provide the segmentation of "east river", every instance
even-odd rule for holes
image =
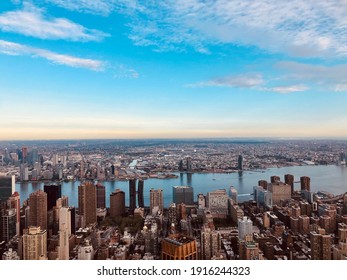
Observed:
[[[259,180],[265,180],[270,181],[270,176],[275,175],[280,176],[282,181],[284,181],[284,174],[290,174],[294,175],[295,181],[300,181],[300,176],[307,176],[311,177],[311,191],[326,191],[336,195],[347,192],[347,167],[331,165],[327,166],[300,166],[277,168],[271,168],[266,170],[252,171],[247,171],[232,173],[192,173],[194,174],[177,173],[178,178],[166,179],[148,179],[144,181],[144,195],[145,205],[149,207],[149,190],[152,188],[156,189],[160,188],[163,189],[164,202],[164,206],[168,207],[172,201],[172,186],[188,185],[192,186],[194,190],[195,200],[198,193],[202,193],[205,195],[209,192],[218,189],[226,189],[229,194],[229,187],[233,186],[238,190],[239,196],[239,201],[244,201],[249,199],[253,190],[253,186],[256,186]],[[73,181],[69,182],[62,182],[62,194],[69,197],[69,205],[78,207],[78,191],[79,181]],[[122,189],[126,194],[126,205],[128,205],[128,192],[129,186],[128,181],[106,181],[101,183],[106,187],[106,205],[109,206],[109,194],[118,189]],[[27,199],[32,192],[43,188],[44,182],[30,182],[28,183],[16,183],[16,189],[20,194],[21,202]],[[295,189],[300,189],[300,183],[295,183]]]

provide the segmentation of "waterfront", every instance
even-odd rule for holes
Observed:
[[[270,176],[275,175],[280,176],[284,181],[284,174],[293,174],[295,177],[295,181],[299,181],[301,176],[307,176],[311,177],[311,191],[326,191],[335,194],[341,194],[347,191],[347,166],[323,165],[318,166],[300,166],[276,168],[270,168],[266,170],[252,171],[244,171],[241,173],[196,173],[190,174],[182,173],[178,173],[178,178],[164,179],[151,179],[145,180],[144,187],[145,185],[144,197],[145,205],[149,206],[149,190],[152,188],[157,189],[162,187],[164,195],[164,206],[167,208],[172,201],[172,186],[181,185],[191,185],[194,190],[194,197],[199,193],[206,194],[211,191],[217,189],[224,189],[228,190],[230,186],[234,186],[238,191],[240,201],[244,201],[249,199],[252,192],[253,186],[257,185],[258,180],[270,180]],[[78,191],[79,181],[73,181],[69,182],[62,182],[62,194],[69,197],[69,205],[78,207]],[[44,182],[30,183],[16,183],[16,189],[20,194],[22,203],[29,197],[30,193],[43,188]],[[128,181],[109,181],[101,183],[106,187],[106,205],[109,206],[109,196],[114,190],[120,189],[126,192],[126,204],[128,204]],[[295,190],[300,188],[300,184],[295,184]]]

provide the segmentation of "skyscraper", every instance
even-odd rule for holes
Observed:
[[[310,177],[305,176],[301,176],[303,177],[300,177],[301,186],[301,190],[311,191],[310,190]]]
[[[331,256],[332,252],[331,251],[331,245],[332,241],[330,235],[320,234],[319,234],[315,232],[311,232],[310,234],[311,252],[311,259],[314,260],[331,260]]]
[[[232,186],[230,186],[230,196],[234,203],[237,204],[238,202],[238,193],[236,189]]]
[[[1,216],[1,223],[0,227],[1,231],[1,235],[0,240],[2,240],[6,242],[10,241],[16,234],[16,209],[13,208],[9,209],[3,210],[4,212]]]
[[[239,236],[239,240],[243,240],[247,237],[245,236],[252,236],[253,232],[253,222],[246,216],[244,216],[243,219],[238,220],[238,226]]]
[[[280,181],[280,177],[275,175],[273,176],[271,176],[270,179],[271,183],[281,182]]]
[[[187,205],[191,205],[194,204],[193,199],[193,188],[190,186],[174,186],[173,189],[173,202],[177,204],[179,204],[183,203]]]
[[[30,228],[24,230],[24,233],[22,238],[23,242],[23,259],[26,260],[33,260],[46,259],[47,257],[47,235],[46,230],[41,230],[41,228],[39,227],[28,227]]]
[[[293,195],[294,189],[294,176],[290,174],[285,174],[284,176],[285,184],[287,184],[291,186],[291,191]]]
[[[44,187],[44,191],[47,195],[47,209],[48,211],[52,209],[56,204],[56,200],[59,198],[61,198],[61,184],[45,184]]]
[[[32,226],[39,227],[43,230],[47,230],[47,195],[44,191],[40,190],[39,190],[35,192],[29,195],[29,201],[30,212],[29,217],[29,226]]]
[[[28,167],[26,163],[22,163],[21,165],[20,163],[20,180],[23,181],[28,181],[29,179],[29,171]]]
[[[201,232],[201,258],[204,260],[211,260],[213,256],[217,256],[218,253],[221,249],[221,235],[218,231],[212,230],[208,227],[204,227]]]
[[[122,191],[118,189],[116,189],[116,191],[110,194],[110,216],[113,218],[121,216],[125,213],[125,193]]]
[[[8,177],[0,177],[0,203],[2,202],[6,202],[9,197],[11,196],[12,192],[12,177],[6,176]]]
[[[134,214],[134,211],[136,207],[136,179],[130,179],[129,182],[129,214],[132,215]]]
[[[96,210],[97,208],[96,193],[96,189],[95,185],[91,182],[83,182],[78,188],[78,208],[79,214],[82,218],[82,222],[81,223],[82,227],[84,227],[90,224],[93,224],[97,222]]]
[[[16,210],[16,233],[19,237],[20,233],[20,197],[18,193],[19,192],[14,192],[8,200],[7,205],[8,203],[8,208],[12,208]]]
[[[282,200],[283,201],[289,200],[291,197],[291,187],[288,185],[282,182],[275,180],[273,181],[275,182],[268,184],[267,190],[271,192],[272,194],[272,200],[273,204],[280,204]]]
[[[138,206],[142,208],[144,208],[144,182],[143,180],[139,180],[138,183],[138,193],[137,191],[138,199]]]
[[[154,190],[153,187],[150,191],[150,210],[152,214],[155,207],[158,207],[158,211],[159,209],[162,213],[163,211],[163,193],[162,189],[160,189]]]
[[[59,230],[58,234],[59,238],[58,255],[58,259],[61,260],[68,260],[69,258],[69,238],[71,234],[71,212],[68,207],[61,207],[59,210]]]
[[[220,189],[222,190],[217,190],[210,192],[207,193],[206,202],[207,207],[210,211],[213,216],[223,218],[224,216],[225,218],[228,213],[228,197],[227,193],[225,189]]]
[[[27,162],[28,152],[28,148],[26,147],[22,147],[22,163],[26,163]]]
[[[105,186],[101,185],[102,184],[98,184],[96,185],[97,201],[97,208],[106,208],[106,197]]]

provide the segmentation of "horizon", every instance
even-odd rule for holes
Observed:
[[[190,141],[188,142],[197,141],[197,142],[204,141],[208,141],[215,142],[213,141],[240,142],[251,142],[258,143],[256,142],[275,141],[336,141],[347,141],[347,138],[341,137],[329,137],[331,138],[323,137],[268,137],[228,137],[220,138],[222,137],[208,138],[203,137],[199,138],[190,138],[185,138],[80,138],[82,139],[76,138],[48,139],[12,139],[4,140],[0,139],[0,143],[4,143],[11,142],[15,143],[18,142],[48,142],[59,141],[63,142],[92,141],[147,141]]]
[[[0,7],[0,132],[0,141],[126,139],[215,139],[235,138],[346,139],[347,70],[346,25],[343,11],[347,10],[347,4],[336,0],[325,2],[291,0],[270,2],[265,0],[245,2],[239,0],[177,1],[152,2],[103,0],[94,1],[65,0],[3,0]]]

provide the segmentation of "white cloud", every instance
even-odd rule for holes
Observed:
[[[291,85],[287,86],[278,86],[267,88],[262,89],[265,91],[270,91],[283,94],[291,93],[296,92],[300,92],[305,91],[309,89],[307,86],[303,85]]]
[[[192,88],[199,87],[227,87],[248,88],[253,88],[261,85],[265,82],[260,74],[249,74],[247,75],[236,75],[232,76],[222,77],[215,78],[210,80],[187,85],[187,87],[194,87]]]
[[[129,68],[124,65],[120,65],[117,67],[115,67],[115,71],[114,78],[128,78],[135,79],[139,78],[140,75],[139,74],[135,69]]]
[[[327,66],[318,65],[314,64],[309,64],[294,62],[283,61],[276,64],[277,71],[281,71],[285,74],[281,79],[294,82],[307,83],[311,83],[316,85],[321,89],[326,89],[336,91],[345,91],[347,83],[347,64],[342,64]]]
[[[0,30],[4,32],[10,32],[17,33],[42,39],[55,39],[53,40],[61,39],[73,41],[99,41],[108,36],[106,33],[93,29],[88,29],[81,25],[64,18],[52,18],[44,16],[44,10],[36,7],[29,3],[23,3],[23,9],[4,13],[0,15]]]
[[[52,63],[57,64],[64,65],[72,67],[80,68],[84,68],[95,71],[103,71],[105,66],[104,62],[99,60],[87,59],[57,53],[46,50],[45,49],[35,48],[25,45],[2,40],[0,40],[0,53],[11,55],[24,55],[34,57],[40,57],[52,62]]]
[[[347,55],[347,2],[343,0],[326,0],[322,1],[310,0],[279,0],[275,1],[263,0],[252,1],[236,0],[196,0],[140,1],[73,0],[45,0],[68,9],[94,11],[108,14],[114,11],[129,14],[131,34],[128,36],[138,45],[151,46],[160,51],[173,49],[181,51],[191,47],[200,52],[209,52],[209,47],[218,44],[228,44],[250,46],[255,46],[267,51],[284,53],[296,56],[314,57],[341,56]]]
[[[335,87],[335,91],[338,92],[347,92],[347,83],[345,84],[337,84]]]

